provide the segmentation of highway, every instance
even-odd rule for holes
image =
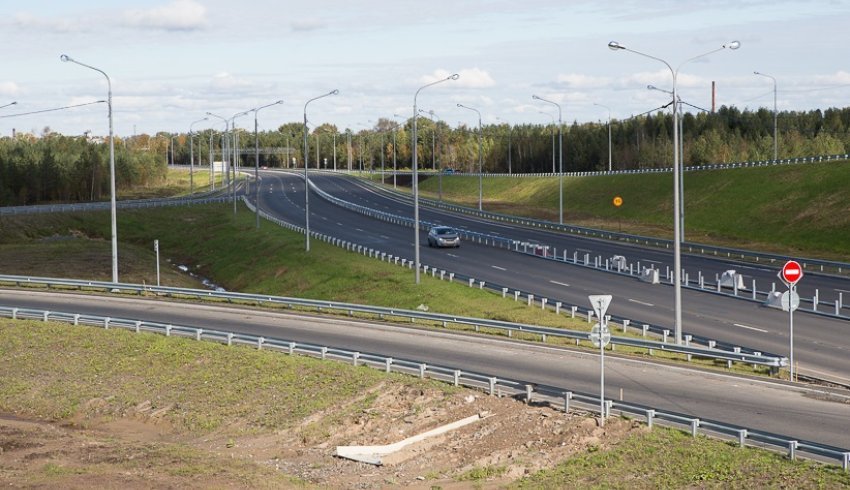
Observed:
[[[659,285],[651,286],[628,277],[602,273],[583,267],[548,261],[495,248],[465,242],[459,249],[421,249],[423,264],[468,275],[492,284],[533,292],[537,297],[588,307],[587,295],[603,293],[615,295],[609,313],[645,323],[671,325],[673,314],[672,288]],[[685,332],[787,356],[789,349],[788,317],[786,313],[746,301],[687,290],[683,291],[683,323]],[[850,343],[847,339],[848,322],[818,316],[797,314],[795,320],[795,359],[799,373],[850,384]],[[311,229],[399,256],[413,259],[413,234],[411,229],[377,220],[343,209],[324,200],[314,193],[311,197]],[[284,173],[264,172],[260,196],[261,208],[283,220],[304,226],[304,185],[301,176]],[[434,212],[429,220],[454,225],[459,220],[469,218]],[[317,175],[314,182],[323,189],[343,179]],[[597,244],[604,247],[605,241],[587,240],[582,247],[594,251]],[[514,227],[496,224],[505,234]],[[541,233],[534,230],[521,229],[518,233]],[[423,231],[420,237],[421,243],[427,243]]]
[[[144,298],[103,297],[91,295],[15,290],[0,290],[1,305],[172,323],[200,328],[233,331],[387,355],[536,383],[596,396],[599,389],[599,363],[597,354],[535,344],[527,344],[509,340],[344,319],[227,306],[178,303]],[[737,377],[606,355],[606,397],[618,399],[622,390],[624,401],[742,426],[843,448],[850,448],[850,432],[845,429],[850,416],[850,402],[846,395],[775,381]]]

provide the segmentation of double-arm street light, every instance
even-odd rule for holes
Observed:
[[[337,95],[339,91],[335,89],[327,93],[308,100],[304,106],[303,120],[304,170],[305,192],[305,221],[306,237],[305,248],[306,252],[310,252],[309,195],[309,185],[308,162],[309,154],[308,149],[307,106],[312,102],[319,99],[333,95]]]
[[[459,78],[459,74],[453,74],[445,78],[427,84],[419,88],[415,93],[413,103],[413,124],[412,143],[413,151],[412,155],[413,177],[414,209],[414,228],[415,268],[415,283],[420,284],[420,271],[419,222],[418,180],[417,131],[417,118],[418,112],[417,101],[419,93],[426,88],[441,83]]]
[[[478,170],[479,178],[479,191],[478,208],[481,212],[483,208],[482,204],[483,196],[483,164],[482,141],[482,124],[480,111],[474,108],[458,103],[456,107],[468,109],[475,112],[478,116],[478,148],[479,166]]]
[[[548,103],[554,105],[558,108],[559,150],[559,223],[563,225],[563,149],[562,126],[562,110],[560,104],[535,95],[531,95],[533,99]]]
[[[594,103],[595,107],[596,106],[602,107],[608,110],[608,120],[607,124],[608,128],[608,172],[612,172],[612,157],[611,134],[611,110],[608,106],[598,103]]]
[[[194,163],[193,142],[193,126],[200,122],[206,121],[210,118],[206,117],[195,121],[190,124],[189,128],[190,150],[190,194],[194,193],[193,176]]]
[[[774,101],[774,129],[773,133],[774,147],[774,161],[778,159],[778,151],[777,128],[777,83],[776,78],[770,75],[756,71],[754,71],[754,75],[762,76],[771,79],[773,83]]]
[[[680,221],[680,190],[679,177],[680,169],[678,141],[678,112],[675,104],[678,98],[677,81],[679,70],[687,63],[727,48],[734,50],[740,48],[740,43],[736,40],[721,46],[721,47],[685,60],[674,70],[668,62],[660,58],[627,48],[614,40],[608,43],[610,50],[617,51],[624,50],[663,63],[671,73],[673,92],[673,139],[674,207],[674,317],[675,340],[677,344],[681,344],[682,340],[681,271],[681,244]]]
[[[112,265],[112,283],[118,283],[117,227],[116,196],[115,163],[113,129],[112,92],[111,81],[108,75],[102,70],[75,60],[67,55],[62,54],[59,59],[64,62],[71,62],[98,72],[102,74],[107,80],[108,92],[107,104],[108,108],[109,132],[110,172],[110,185],[111,233]]]
[[[683,106],[681,97],[677,94],[671,103],[678,116],[679,143],[678,148],[679,160],[682,170],[679,174],[678,182],[679,194],[679,225],[680,241],[685,242],[685,222],[684,187],[684,153]],[[673,91],[662,89],[650,84],[647,89],[661,92],[673,96]]]
[[[281,104],[283,104],[283,100],[279,100],[269,104],[265,105],[249,110],[249,112],[254,112],[254,125],[255,147],[255,204],[256,226],[258,230],[260,225],[259,216],[259,206],[260,208],[259,199],[260,194],[259,169],[259,153],[258,130],[258,119],[257,115],[259,111],[265,108]]]

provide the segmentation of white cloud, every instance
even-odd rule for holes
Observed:
[[[159,29],[173,31],[190,31],[203,29],[207,23],[207,9],[201,4],[193,0],[175,0],[169,4],[163,6],[145,10],[130,10],[124,13],[124,24],[131,27]]]
[[[607,86],[611,83],[612,79],[609,77],[597,77],[581,74],[574,73],[570,74],[564,74],[558,75],[557,80],[558,82],[566,85],[571,88],[581,89],[582,88],[599,88]]]
[[[322,21],[316,18],[307,18],[303,19],[299,19],[291,22],[290,26],[292,31],[299,32],[304,32],[317,30],[325,28],[326,24]]]
[[[843,71],[839,71],[835,73],[828,75],[823,75],[815,76],[814,80],[816,84],[831,85],[839,85],[850,84],[850,73]]]
[[[80,19],[66,19],[56,18],[38,17],[26,12],[22,12],[14,15],[12,23],[19,28],[29,30],[43,30],[60,33],[68,33],[88,30],[89,24]]]
[[[229,73],[225,72],[221,72],[213,76],[213,77],[210,83],[211,88],[217,91],[227,91],[243,89],[252,87],[253,85],[249,80],[236,77]]]
[[[17,95],[21,93],[20,87],[16,83],[9,81],[5,82],[0,82],[0,95],[7,96],[13,96]],[[1,104],[6,102],[0,102]]]

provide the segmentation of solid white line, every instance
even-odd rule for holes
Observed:
[[[656,263],[659,264],[663,262],[651,260],[645,259],[641,259],[641,263],[642,262]]]
[[[390,238],[384,235],[380,235],[381,238],[387,240],[391,239]]]
[[[768,331],[764,329],[759,328],[741,324],[735,323],[734,326],[756,331],[763,333],[767,333]]]
[[[356,231],[363,232],[365,233],[365,231],[361,229],[357,228],[356,227]]]
[[[566,287],[570,287],[570,285],[565,283],[552,280],[548,281],[553,284],[554,284]]]
[[[650,307],[654,307],[654,304],[637,300],[629,298],[628,301],[631,302],[646,306]]]
[[[506,271],[507,269],[495,265],[491,265],[492,268],[503,271]]]
[[[345,226],[341,223],[337,222],[337,225],[341,226]]]
[[[457,258],[461,258],[458,256],[450,253],[446,254],[451,257]]]

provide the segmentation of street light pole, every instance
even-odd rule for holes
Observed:
[[[190,194],[194,193],[193,178],[194,161],[193,146],[193,133],[192,128],[194,124],[204,121],[208,121],[208,117],[206,117],[195,121],[190,124],[189,128],[190,150]],[[200,158],[200,151],[199,156]]]
[[[115,168],[114,141],[113,134],[113,118],[111,81],[108,75],[102,70],[75,60],[67,55],[62,54],[59,59],[64,62],[71,62],[98,72],[102,74],[106,78],[108,87],[108,97],[107,101],[108,107],[109,133],[110,171],[110,188],[111,196],[110,200],[111,220],[111,237],[112,259],[112,283],[118,283],[118,263],[117,240],[117,218]]]
[[[284,100],[279,100],[269,104],[252,109],[248,112],[254,112],[254,125],[255,147],[255,204],[256,226],[258,230],[260,226],[259,215],[259,209],[260,205],[259,200],[260,191],[259,178],[259,153],[258,130],[258,119],[257,114],[262,109],[276,105],[282,104]]]
[[[231,119],[231,125],[233,145],[232,149],[233,151],[233,165],[231,165],[233,175],[231,180],[232,186],[231,191],[234,216],[237,212],[236,197],[236,188],[238,183],[237,174],[238,167],[240,167],[239,160],[240,160],[239,135],[237,129],[235,126],[235,118],[246,115],[251,111],[244,111],[233,115]]]
[[[602,107],[607,109],[608,113],[608,124],[607,122],[608,130],[608,173],[612,172],[612,157],[611,134],[611,110],[608,106],[598,103],[594,103],[594,105]]]
[[[420,280],[419,219],[418,180],[417,129],[417,115],[418,111],[417,104],[417,99],[420,92],[426,88],[450,80],[458,80],[459,74],[453,74],[445,78],[435,81],[422,86],[415,92],[413,104],[413,126],[412,141],[413,151],[412,155],[413,177],[414,209],[414,226],[415,270],[415,283],[419,284]]]
[[[478,116],[478,123],[479,127],[478,136],[479,143],[478,147],[479,165],[479,191],[478,210],[482,212],[483,190],[483,165],[482,142],[482,124],[480,111],[474,108],[458,103],[456,107],[464,108],[476,112]]]
[[[393,134],[393,183],[394,189],[397,189],[397,152],[396,147],[398,124],[395,120],[396,117],[402,117],[398,114],[393,114],[394,123]]]
[[[756,71],[754,71],[754,74],[768,78],[773,81],[774,103],[774,129],[773,133],[774,147],[774,161],[778,160],[778,150],[777,127],[777,118],[778,114],[777,109],[777,83],[776,78],[770,75]]]
[[[674,109],[678,115],[679,141],[678,149],[679,155],[679,160],[682,170],[679,174],[678,184],[679,190],[679,204],[680,238],[681,242],[685,242],[685,216],[684,193],[684,167],[685,163],[684,156],[683,103],[678,93],[671,103],[674,104]],[[673,91],[662,89],[652,85],[647,85],[647,89],[663,92],[673,96]]]
[[[558,108],[559,117],[558,118],[559,140],[559,217],[559,223],[563,225],[563,149],[562,126],[562,110],[560,104],[550,100],[545,99],[534,94],[531,98],[554,105]]]
[[[333,95],[337,95],[339,91],[335,89],[325,94],[308,100],[304,105],[303,122],[304,167],[305,195],[305,214],[306,234],[305,251],[309,253],[310,249],[309,201],[309,194],[308,153],[307,116],[307,106],[312,102],[319,99]]]
[[[673,85],[673,148],[674,212],[674,319],[675,339],[677,344],[681,344],[682,339],[681,256],[680,209],[679,197],[680,193],[679,177],[680,171],[679,165],[678,132],[678,112],[675,105],[678,98],[677,91],[677,79],[679,70],[687,63],[727,48],[734,50],[740,48],[740,43],[736,40],[721,46],[721,47],[688,59],[684,61],[674,70],[668,62],[660,58],[627,48],[615,41],[611,41],[608,45],[611,50],[615,51],[624,50],[663,63],[671,73]]]

